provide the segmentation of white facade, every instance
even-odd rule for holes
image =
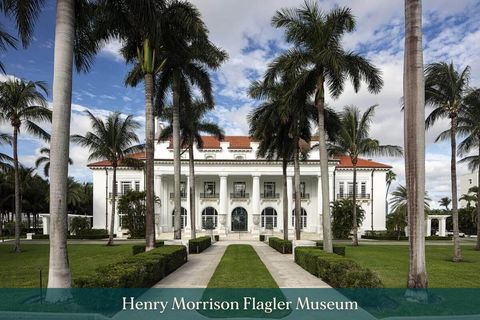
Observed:
[[[196,209],[196,229],[202,229],[203,223],[208,220],[214,222],[217,232],[231,233],[239,231],[257,233],[271,226],[277,233],[283,230],[282,198],[283,188],[281,163],[256,158],[257,143],[252,141],[247,137],[227,137],[221,143],[210,137],[204,137],[204,149],[195,149]],[[389,166],[362,159],[358,170],[357,179],[358,199],[365,211],[365,219],[359,232],[367,230],[385,230],[385,196],[386,190],[385,175]],[[154,191],[161,203],[155,205],[155,220],[157,234],[173,231],[174,190],[173,177],[173,152],[168,141],[155,144],[155,180]],[[322,228],[321,201],[321,184],[318,152],[312,152],[308,161],[301,162],[302,204],[302,226],[304,232],[321,233]],[[112,171],[106,161],[89,165],[93,172],[94,201],[93,216],[93,228],[106,228],[106,218],[110,221],[111,208],[109,196],[112,190]],[[332,201],[342,197],[347,197],[352,191],[353,170],[348,165],[348,158],[330,160],[329,167],[330,195]],[[117,171],[118,190],[119,194],[131,189],[144,190],[144,172],[120,167]],[[182,187],[186,191],[182,196],[182,206],[186,222],[185,231],[188,235],[191,224],[189,210],[189,196],[188,161],[186,152],[182,158]],[[289,228],[293,233],[293,165],[288,170],[287,187],[289,214]],[[115,229],[117,233],[121,234],[120,220],[117,215]]]

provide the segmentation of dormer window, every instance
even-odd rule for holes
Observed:
[[[205,159],[208,160],[214,160],[215,159],[215,155],[214,155],[208,154],[210,155],[205,155]]]
[[[235,156],[235,160],[244,160],[245,158],[245,156],[240,154],[236,154]]]

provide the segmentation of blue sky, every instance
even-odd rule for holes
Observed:
[[[215,86],[216,110],[210,115],[230,134],[245,134],[249,131],[246,116],[256,103],[248,98],[246,91],[251,81],[257,79],[264,71],[271,59],[288,46],[283,39],[282,32],[271,27],[270,20],[275,11],[282,7],[298,6],[302,0],[208,0],[192,0],[199,8],[210,31],[211,39],[229,53],[229,60],[216,72],[212,74]],[[402,92],[403,50],[403,0],[335,1],[320,1],[321,7],[327,10],[337,6],[350,6],[357,19],[357,30],[344,38],[344,47],[364,54],[383,71],[385,86],[380,94],[372,95],[362,89],[357,95],[348,85],[344,94],[337,100],[327,100],[332,107],[339,109],[346,105],[354,104],[363,109],[378,103],[376,122],[372,129],[372,136],[386,143],[403,145],[403,121],[399,103]],[[480,66],[480,2],[472,0],[425,0],[424,4],[425,62],[446,60],[452,61],[460,67],[472,66],[472,86],[479,86]],[[119,43],[112,41],[106,45],[97,57],[91,72],[74,76],[72,110],[72,133],[85,133],[90,125],[81,111],[88,109],[97,115],[104,115],[113,110],[135,115],[143,122],[144,105],[142,85],[137,88],[126,88],[122,82],[129,68],[118,53]],[[28,49],[9,50],[0,55],[9,75],[21,78],[46,81],[51,90],[52,81],[55,9],[53,0],[46,0],[47,4],[42,13],[36,26],[35,37]],[[434,137],[448,126],[444,120],[427,133],[427,189],[434,201],[450,193],[449,178],[449,151],[447,143],[433,144]],[[74,162],[69,174],[83,181],[91,180],[91,173],[85,166],[87,162],[87,153],[78,146],[72,146],[71,153]],[[23,134],[20,144],[21,162],[26,165],[32,165],[38,156],[38,151],[44,144]],[[376,159],[391,164],[399,177],[398,182],[403,183],[404,159]],[[1,23],[14,33],[10,22],[1,17]],[[7,124],[0,124],[0,131],[11,132]],[[468,172],[465,167],[459,166],[460,174]],[[4,147],[0,147],[1,152],[10,152]]]

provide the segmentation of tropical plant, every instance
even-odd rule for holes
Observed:
[[[38,168],[43,165],[44,167],[43,173],[45,177],[49,177],[50,161],[50,149],[45,147],[40,149],[40,157],[38,158],[37,159],[35,163],[35,167]],[[68,160],[69,165],[73,165],[73,161],[70,157]]]
[[[372,123],[376,106],[369,107],[362,115],[358,108],[354,106],[345,107],[341,117],[341,124],[339,132],[335,139],[329,143],[328,149],[331,155],[345,155],[349,157],[353,166],[353,194],[352,201],[357,204],[357,163],[361,155],[370,156],[401,156],[403,153],[401,147],[393,145],[381,145],[379,141],[369,137],[370,127]],[[353,235],[352,242],[354,246],[358,246],[358,231],[356,206],[353,206]]]
[[[2,153],[0,153],[0,172],[3,171],[7,170],[11,168],[11,163],[14,161],[11,157],[6,154]],[[0,133],[0,145],[5,144],[11,145],[12,139],[11,135],[6,134],[4,133]]]
[[[466,138],[458,145],[458,152],[459,156],[463,157],[459,162],[468,164],[468,168],[473,172],[477,171],[477,180],[480,184],[480,103],[480,89],[476,89],[469,93],[465,99],[464,106],[458,116],[458,133]],[[476,250],[480,250],[480,190],[479,185],[468,191],[476,194],[477,234]],[[469,155],[476,147],[478,153],[475,155]]]
[[[450,119],[450,127],[448,136],[444,134],[437,137],[436,141],[445,140],[450,140],[451,148],[451,181],[453,233],[454,246],[453,261],[457,262],[462,260],[458,223],[457,173],[456,164],[457,145],[456,141],[458,125],[458,116],[464,104],[465,97],[469,89],[470,67],[466,67],[461,71],[455,69],[453,63],[440,62],[427,65],[425,72],[425,104],[434,108],[425,121],[427,129],[434,125],[439,119],[446,118]]]
[[[56,9],[55,38],[53,76],[53,100],[52,127],[50,149],[50,227],[48,288],[71,288],[71,276],[69,266],[67,246],[67,203],[68,167],[70,136],[71,101],[72,91],[72,71],[74,64],[78,72],[90,70],[94,56],[99,48],[98,43],[94,37],[93,24],[97,15],[96,2],[87,0],[56,0]],[[47,290],[46,301],[53,302],[68,299],[72,296],[65,294],[58,294],[58,290]]]
[[[448,205],[449,206],[452,202],[452,200],[448,197],[442,197],[438,202],[441,207],[445,207],[445,210],[448,211],[449,211]]]
[[[33,29],[44,2],[44,0],[25,0],[21,1],[17,0],[0,0],[0,12],[4,14],[6,17],[10,18],[14,21],[21,41],[24,48],[28,46],[33,36]],[[16,49],[17,43],[17,39],[6,31],[2,25],[0,25],[0,51],[5,51],[9,46]],[[4,65],[0,62],[0,71],[5,72]]]
[[[425,191],[425,110],[423,50],[422,43],[422,0],[405,0],[405,41],[403,93],[404,97],[404,135],[406,186],[408,193],[407,207],[409,226],[409,268],[407,284],[407,288],[426,288],[428,284],[425,257],[425,232],[424,221],[425,209],[424,205]],[[417,296],[415,290],[409,290],[406,295],[413,299],[423,298]]]
[[[18,148],[18,136],[22,130],[45,140],[49,140],[49,134],[39,126],[36,122],[40,122],[51,121],[51,114],[45,96],[48,93],[44,82],[39,82],[25,81],[17,79],[10,79],[0,84],[0,122],[9,122],[13,129],[12,141],[13,155],[13,164],[15,175],[15,209],[16,223],[18,226],[15,238],[15,252],[20,252],[20,230],[19,228],[21,220],[21,193],[19,171]]]
[[[91,229],[91,226],[87,217],[73,217],[70,223],[70,232],[75,235],[80,235]]]
[[[318,112],[319,149],[322,186],[322,209],[324,249],[329,252],[333,250],[330,231],[330,220],[328,168],[328,157],[326,145],[325,122],[325,86],[334,98],[340,96],[344,89],[345,81],[351,79],[355,92],[359,90],[362,81],[367,82],[369,91],[375,93],[379,92],[383,84],[379,70],[366,59],[354,52],[343,50],[341,39],[344,35],[353,31],[355,27],[355,20],[349,8],[338,8],[326,13],[321,11],[316,2],[306,1],[302,7],[297,9],[284,9],[277,11],[272,20],[273,26],[286,29],[286,39],[293,47],[275,59],[266,73],[265,80],[272,83],[278,78],[279,74],[299,74],[298,80],[293,87],[293,91],[299,91],[308,96],[314,94],[314,102]]]
[[[387,215],[386,219],[386,223],[387,231],[391,233],[392,234],[396,234],[397,238],[397,240],[400,240],[400,238],[404,233],[404,231],[408,224],[407,222],[407,218],[404,211],[398,210],[392,212]]]
[[[144,146],[139,144],[139,139],[135,131],[141,127],[139,122],[135,121],[131,115],[125,117],[119,112],[110,114],[106,120],[96,117],[91,112],[85,111],[91,121],[92,131],[86,133],[85,136],[77,135],[72,136],[72,142],[80,144],[81,146],[89,148],[90,152],[89,160],[102,159],[107,159],[111,164],[113,172],[113,186],[117,185],[117,170],[118,166],[124,164],[125,161],[133,161],[133,158],[127,159],[130,154],[143,151]],[[117,188],[114,187],[112,192],[110,225],[108,245],[113,245],[114,228],[116,211],[115,208],[116,204]]]
[[[172,119],[172,128],[174,164],[174,239],[181,239],[181,209],[180,180],[180,154],[181,150],[180,125],[180,116],[181,104],[189,101],[193,87],[198,88],[203,100],[210,106],[214,105],[211,82],[208,69],[215,70],[227,58],[227,54],[209,41],[207,29],[198,10],[191,3],[174,1],[167,3],[171,6],[182,4],[182,10],[168,10],[169,15],[174,15],[170,19],[177,19],[178,24],[172,25],[173,30],[168,33],[165,29],[163,45],[159,53],[164,64],[156,80],[156,95],[155,99],[157,114],[163,108],[167,94],[171,91],[173,104]],[[183,15],[177,15],[183,11]]]
[[[396,189],[392,192],[392,196],[390,200],[391,212],[397,212],[399,211],[403,213],[407,220],[409,216],[408,213],[408,191],[406,187],[402,185],[398,185]],[[430,210],[430,204],[431,199],[429,198],[427,194],[424,194],[424,200],[423,204],[426,209]],[[425,219],[425,216],[422,218]]]
[[[352,231],[355,232],[355,225],[361,225],[365,217],[365,210],[358,204],[354,205],[353,199],[341,199],[336,201],[332,202],[332,215],[333,219],[332,224],[332,231],[334,239],[348,239]]]
[[[145,214],[146,210],[145,203],[145,199],[146,195],[145,192],[129,191],[129,192],[121,196],[118,203],[118,210],[119,214],[123,216],[122,221],[122,227],[128,230],[130,238],[138,238],[145,237]]]
[[[389,210],[388,200],[389,190],[393,181],[395,181],[397,176],[396,173],[391,170],[388,170],[386,173],[386,188],[387,186],[385,197],[385,207],[386,205],[385,211],[388,216]]]
[[[203,133],[210,134],[220,140],[224,139],[224,131],[215,123],[205,119],[205,114],[213,108],[202,100],[195,99],[195,101],[182,103],[182,112],[183,116],[180,120],[180,128],[181,146],[188,150],[189,168],[189,187],[190,209],[191,231],[191,238],[196,238],[195,189],[194,151],[195,144],[199,149],[203,148],[203,141],[201,135]],[[165,140],[172,136],[173,132],[173,107],[164,108],[163,118],[169,121],[170,125],[163,129],[159,136],[159,140]]]

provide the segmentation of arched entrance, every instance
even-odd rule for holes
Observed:
[[[268,208],[263,209],[261,213],[261,226],[262,228],[271,229],[277,228],[277,212],[274,208],[270,207],[266,207]]]
[[[236,207],[232,212],[231,218],[231,231],[247,231],[248,229],[248,217],[247,212],[244,208],[240,207]]]
[[[187,225],[187,210],[183,207],[181,207],[181,228],[184,229]],[[174,220],[175,214],[175,210],[173,210],[172,213],[172,227],[174,227],[174,223],[175,219]]]

